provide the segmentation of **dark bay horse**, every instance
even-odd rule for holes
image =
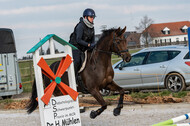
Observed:
[[[126,27],[123,29],[114,29],[104,30],[102,35],[93,51],[88,51],[87,54],[87,61],[86,65],[84,69],[80,74],[84,84],[91,95],[101,104],[101,108],[95,111],[91,111],[90,116],[92,118],[94,118],[102,113],[107,107],[107,105],[105,101],[99,91],[102,89],[107,89],[113,91],[119,91],[120,97],[119,102],[117,106],[114,110],[113,113],[115,116],[120,115],[120,112],[123,107],[123,103],[124,89],[119,86],[113,81],[114,73],[111,62],[111,57],[112,53],[114,53],[122,57],[122,59],[126,61],[126,62],[130,62],[131,56],[127,48],[127,45],[126,40],[123,35],[126,29]],[[33,86],[32,91],[32,95],[30,99],[29,103],[27,107],[27,111],[28,113],[32,113],[36,108],[38,106],[38,102],[36,101],[37,93],[35,80]],[[53,63],[50,67],[54,73],[55,73],[59,65],[59,61]],[[66,83],[64,84],[69,84],[68,81],[68,77],[66,72],[62,77],[62,82]],[[45,87],[47,87],[50,83],[50,79],[44,76],[43,77]],[[61,93],[57,87],[56,88],[53,95],[57,96],[61,95]]]

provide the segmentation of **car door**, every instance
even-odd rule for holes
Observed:
[[[118,64],[114,69],[115,74],[114,77],[115,82],[122,87],[127,88],[140,88],[138,87],[142,86],[142,82],[141,73],[140,65],[142,65],[145,58],[148,53],[146,52],[142,52],[144,53],[139,53],[135,55],[132,56],[131,61],[127,63],[123,61]]]
[[[146,62],[141,68],[142,74],[141,72],[142,77],[143,87],[148,88],[152,88],[159,87],[159,84],[160,86],[161,82],[163,82],[166,70],[170,62],[168,61],[169,59],[168,52],[166,51],[151,51],[149,55],[146,61]]]

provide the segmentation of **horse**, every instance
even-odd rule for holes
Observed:
[[[119,101],[117,106],[114,110],[113,112],[114,116],[116,116],[120,115],[121,110],[123,107],[123,105],[124,89],[116,84],[113,80],[114,76],[114,72],[112,66],[111,59],[111,55],[114,53],[122,58],[124,61],[129,62],[131,58],[131,56],[128,49],[127,48],[127,43],[125,38],[124,35],[126,29],[126,25],[123,29],[117,28],[113,28],[105,30],[103,30],[102,36],[101,36],[93,50],[87,52],[87,58],[86,65],[84,69],[80,74],[81,78],[87,89],[90,94],[98,101],[101,106],[100,108],[96,110],[92,110],[90,114],[90,118],[94,119],[95,118],[99,115],[107,108],[107,104],[103,98],[100,92],[101,89],[104,89],[112,91],[118,91],[120,95]],[[36,82],[34,81],[32,89],[32,94],[30,98],[30,100],[27,106],[27,110],[28,114],[32,113],[37,107],[38,106],[38,102],[36,100],[37,95],[36,86]],[[59,65],[60,60],[50,65],[50,67],[54,73],[55,73]],[[62,82],[69,85],[67,73],[63,73],[65,74],[61,77]],[[45,76],[43,76],[43,81],[46,88],[50,83],[51,83],[49,78]],[[62,95],[61,91],[56,87],[55,91],[54,92],[54,96],[57,96]]]

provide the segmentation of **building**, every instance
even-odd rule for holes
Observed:
[[[189,26],[190,28],[190,22],[188,21],[183,21],[179,22],[174,22],[164,23],[156,24],[152,24],[146,29],[143,32],[140,39],[141,45],[145,45],[146,41],[149,44],[161,45],[169,45],[173,44],[186,43],[188,41],[187,30]]]
[[[129,35],[128,33],[128,36],[126,38],[127,42],[127,46],[130,48],[140,47],[140,41],[141,33],[132,32],[131,31]]]
[[[129,31],[124,33],[124,37],[126,38],[127,42],[127,46],[132,48],[135,47],[139,46],[140,44],[140,37],[141,33],[136,33],[136,31]],[[95,42],[96,42],[100,39],[102,34],[96,34],[95,37]]]

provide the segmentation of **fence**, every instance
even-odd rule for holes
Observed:
[[[162,46],[175,45],[180,45],[181,44],[188,45],[188,41],[179,41],[177,42],[165,42],[152,44],[144,45],[136,44],[138,45],[128,46],[129,49],[141,48],[152,47]]]
[[[18,61],[21,75],[22,82],[23,86],[24,92],[31,92],[32,86],[32,84],[34,80],[34,73],[33,60],[31,59],[29,60],[20,60]],[[60,58],[56,58],[58,59],[48,60],[47,61],[48,65],[49,65],[58,60],[60,60]]]

